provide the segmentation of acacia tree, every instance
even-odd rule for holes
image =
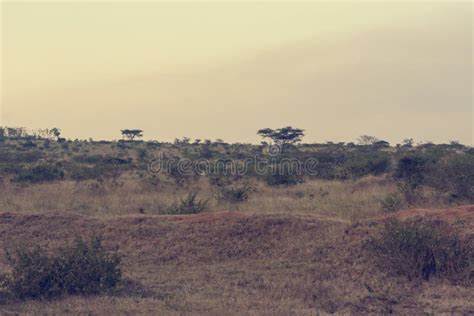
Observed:
[[[49,130],[49,133],[55,137],[56,137],[57,140],[59,140],[61,134],[61,130],[60,129],[55,127],[56,128],[51,128],[53,129]]]
[[[277,129],[264,128],[258,131],[257,134],[264,138],[268,138],[276,144],[283,150],[285,146],[290,144],[294,144],[301,141],[304,136],[304,129],[294,128],[290,126]]]
[[[414,143],[414,142],[413,138],[408,138],[404,139],[402,143],[404,147],[411,147],[409,148],[413,147]]]
[[[132,141],[133,140],[136,138],[140,138],[143,137],[143,130],[137,129],[123,129],[125,130],[121,130],[121,132],[122,136]]]
[[[10,138],[18,138],[19,136],[18,128],[14,128],[9,127],[5,128],[7,129],[7,136]]]
[[[372,145],[380,141],[377,137],[372,136],[368,135],[361,135],[357,140],[359,145]]]

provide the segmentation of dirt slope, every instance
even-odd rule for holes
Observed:
[[[126,216],[109,219],[54,213],[39,215],[8,213],[0,213],[0,270],[7,271],[8,267],[3,250],[19,244],[40,245],[53,250],[80,236],[102,235],[106,248],[118,251],[123,257],[123,269],[127,280],[115,295],[91,298],[73,297],[51,302],[37,302],[11,303],[0,307],[0,313],[72,313],[95,314],[113,313],[218,314],[263,314],[274,315],[328,313],[418,313],[427,312],[467,314],[474,311],[474,291],[470,288],[452,285],[441,280],[419,283],[389,276],[373,267],[364,246],[372,231],[381,226],[386,217],[352,225],[340,221],[308,216],[304,217],[285,215],[247,215],[236,211],[186,216]],[[402,219],[416,217],[446,221],[467,233],[472,233],[474,205],[447,210],[417,210],[403,211],[390,216]]]
[[[433,221],[441,221],[449,223],[453,228],[465,234],[474,234],[474,205],[465,205],[460,207],[445,209],[416,209],[400,211],[392,216],[401,220],[412,219],[429,219]]]

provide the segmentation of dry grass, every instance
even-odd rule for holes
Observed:
[[[395,191],[395,184],[385,178],[369,177],[360,180],[343,182],[341,181],[325,181],[321,180],[309,181],[301,185],[285,188],[274,188],[261,185],[258,190],[258,194],[254,195],[243,209],[250,209],[257,210],[264,213],[289,213],[318,214],[343,220],[354,221],[380,214],[381,210],[380,201],[390,192]]]
[[[382,226],[381,222],[375,221],[353,225],[341,221],[324,219],[311,215],[253,215],[248,213],[233,212],[185,216],[166,216],[132,215],[110,218],[96,218],[62,213],[34,214],[3,213],[0,217],[0,239],[2,246],[8,248],[18,243],[33,242],[54,250],[78,235],[102,234],[107,249],[118,248],[123,257],[123,269],[127,282],[113,294],[101,297],[70,297],[56,301],[8,302],[0,307],[1,314],[171,314],[207,315],[228,314],[264,315],[369,314],[383,314],[392,312],[400,314],[445,313],[468,314],[474,312],[472,287],[452,285],[442,280],[420,283],[390,276],[372,266],[364,244],[370,234]],[[8,270],[4,256],[0,255],[0,271]]]
[[[91,181],[80,182],[66,181],[51,183],[28,185],[19,185],[11,183],[4,183],[0,188],[0,210],[10,212],[30,212],[41,213],[53,211],[72,213],[104,217],[110,217],[127,214],[135,214],[143,212],[147,214],[161,214],[167,206],[194,190],[199,192],[199,196],[204,199],[210,199],[210,212],[232,210],[263,214],[317,214],[348,221],[354,221],[380,214],[381,210],[380,200],[395,189],[395,185],[391,181],[384,178],[369,177],[361,180],[344,182],[336,181],[309,180],[299,186],[278,188],[266,186],[262,183],[254,182],[256,190],[251,196],[249,200],[239,204],[223,203],[218,204],[208,183],[205,178],[200,179],[195,183],[182,188],[167,184],[161,184],[155,187],[140,179],[124,178],[117,181],[107,181],[103,182]]]
[[[403,211],[396,215],[388,215],[382,211],[381,200],[397,189],[390,176],[370,177],[352,181],[309,180],[294,187],[269,187],[260,182],[252,181],[255,191],[246,202],[236,204],[218,202],[207,180],[203,178],[179,188],[168,179],[161,179],[157,186],[150,184],[146,174],[127,173],[116,179],[77,182],[67,181],[38,184],[16,184],[5,180],[0,182],[0,272],[9,270],[3,250],[19,244],[37,244],[53,251],[79,235],[87,237],[96,234],[102,235],[107,249],[118,249],[123,258],[123,269],[126,282],[113,294],[96,297],[68,297],[54,301],[5,301],[0,297],[0,315],[32,314],[65,314],[102,315],[107,314],[272,315],[371,314],[474,313],[474,293],[471,286],[456,286],[442,280],[421,283],[391,276],[374,267],[364,245],[370,235],[382,227],[381,222],[389,216],[409,217],[415,214],[442,220],[462,229],[467,237],[472,239],[473,217],[453,215],[454,220],[443,218],[438,211],[433,213],[427,210]],[[203,214],[184,216],[162,216],[166,208],[192,191],[197,191],[201,199],[209,199],[209,211]],[[110,145],[88,144],[80,147],[80,154],[105,154],[137,158],[137,150],[146,147],[142,143],[122,152]],[[444,206],[432,192],[425,192],[425,198],[419,204],[430,208]],[[61,147],[49,151],[61,157]]]

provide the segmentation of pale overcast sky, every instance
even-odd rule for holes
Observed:
[[[395,144],[409,137],[419,141],[446,142],[453,139],[473,145],[472,78],[472,13],[472,2],[390,1],[366,2],[199,2],[111,2],[76,1],[72,2],[3,2],[1,19],[2,89],[0,125],[35,127],[61,127],[66,138],[117,139],[122,128],[142,128],[147,139],[172,140],[177,137],[221,139],[232,142],[257,142],[256,130],[266,127],[274,128],[290,125],[306,129],[306,142],[352,141],[362,134],[374,135]]]

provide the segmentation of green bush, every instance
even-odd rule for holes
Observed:
[[[465,200],[470,202],[474,201],[474,155],[461,155],[457,154],[437,162],[430,171],[427,176],[427,184],[441,191],[449,194],[449,198],[453,200]]]
[[[95,165],[91,167],[83,164],[70,163],[65,166],[66,176],[71,179],[77,181],[88,180],[93,179],[113,177],[117,177],[122,174],[126,170],[121,166],[105,165],[103,164]]]
[[[266,171],[268,172],[264,175],[264,179],[267,185],[272,186],[289,186],[296,185],[303,182],[303,177],[300,170],[297,169],[296,165],[286,164],[281,162],[273,165]]]
[[[244,184],[240,185],[235,185],[222,187],[220,191],[223,199],[230,202],[237,203],[247,201],[250,196],[250,195],[254,190],[254,189],[251,185],[247,184]]]
[[[427,169],[428,162],[426,158],[421,156],[406,156],[408,157],[401,158],[398,162],[397,167],[395,171],[395,177],[399,179],[403,180],[411,186],[414,190],[420,185],[424,183]]]
[[[15,164],[24,163],[34,163],[38,161],[42,158],[43,158],[43,154],[39,150],[35,150],[29,151],[24,152],[16,150],[17,151],[7,151],[2,149],[2,151],[0,151],[0,162],[11,163],[17,163]]]
[[[394,212],[399,210],[403,208],[404,206],[404,202],[402,198],[397,194],[389,194],[381,201],[381,205],[383,210],[387,212]]]
[[[22,143],[21,144],[23,148],[36,148],[37,146],[38,145],[34,142],[30,140],[28,140]]]
[[[223,201],[227,201],[233,203],[238,203],[246,201],[255,190],[253,186],[247,182],[241,183],[242,176],[240,176],[225,174],[214,174],[208,176],[209,183],[213,192],[215,193],[218,202]]]
[[[73,161],[78,163],[95,164],[102,163],[104,160],[104,156],[102,155],[78,155],[74,157],[73,156]]]
[[[208,200],[198,200],[196,192],[190,192],[186,198],[182,199],[179,203],[175,203],[168,207],[165,214],[175,215],[182,214],[195,214],[203,212],[208,209]]]
[[[65,248],[55,255],[48,255],[45,249],[39,248],[33,250],[17,249],[13,256],[8,253],[8,260],[13,269],[12,273],[5,281],[7,290],[15,297],[19,299],[53,298],[68,294],[98,294],[106,291],[116,286],[121,281],[120,258],[116,255],[110,255],[106,253],[101,244],[100,239],[94,238],[88,243],[81,239],[77,239],[74,245]]]
[[[188,165],[186,166],[179,166],[178,161],[181,159],[178,157],[172,157],[164,159],[163,163],[167,166],[166,171],[167,175],[172,179],[173,179],[176,185],[181,187],[186,185],[197,179],[198,175],[193,171],[195,170]]]
[[[380,264],[384,269],[388,269],[398,274],[411,278],[419,278],[428,279],[433,276],[437,276],[446,277],[452,279],[462,279],[472,266],[474,262],[474,251],[472,245],[467,242],[462,240],[456,235],[440,227],[433,223],[402,222],[394,220],[387,223],[380,237],[372,239],[370,243],[370,249]]]
[[[349,157],[344,163],[342,167],[343,172],[342,172],[345,176],[345,178],[359,178],[370,174],[377,175],[383,174],[389,170],[391,166],[390,162],[390,158],[387,154],[369,155],[354,155]]]
[[[28,182],[35,183],[48,182],[60,180],[64,179],[64,173],[63,169],[57,166],[53,165],[39,165],[32,168],[24,169],[20,170],[16,177],[13,180],[17,182]]]
[[[90,167],[78,164],[71,164],[67,166],[67,175],[73,180],[78,181],[91,179],[95,179],[99,178],[102,174],[98,169],[94,167]]]
[[[126,165],[131,163],[131,159],[125,159],[117,157],[112,156],[94,155],[80,155],[73,157],[74,162],[98,165],[115,165],[113,166],[122,165]]]
[[[291,174],[286,174],[270,173],[265,177],[265,181],[267,185],[272,186],[291,186],[296,185],[303,182],[303,179],[299,176]]]
[[[394,176],[398,181],[397,183],[399,192],[403,195],[406,202],[411,205],[415,204],[422,195],[421,186],[426,184],[426,176],[433,162],[425,156],[418,154],[410,156],[405,156],[399,160],[395,171]]]

